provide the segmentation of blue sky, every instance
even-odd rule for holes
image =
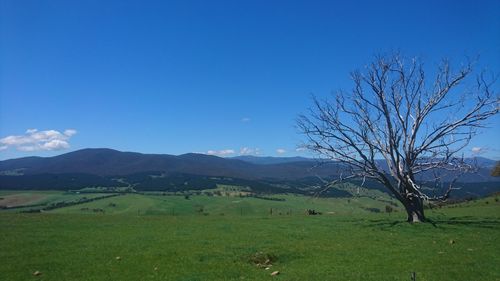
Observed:
[[[409,56],[420,56],[430,65],[446,57],[459,64],[467,57],[480,55],[480,67],[500,73],[500,1],[194,1],[78,1],[2,0],[0,6],[0,138],[29,142],[35,139],[50,139],[56,141],[27,146],[21,151],[12,145],[0,151],[0,159],[35,155],[48,156],[88,147],[106,147],[128,151],[176,154],[195,152],[223,154],[230,156],[249,154],[293,156],[303,154],[295,150],[301,139],[294,126],[297,115],[304,112],[310,104],[310,94],[325,96],[338,89],[350,89],[349,72],[370,62],[374,54],[398,50]],[[481,148],[484,156],[499,159],[499,130],[489,129],[475,139],[468,149]],[[499,128],[500,120],[498,116],[490,120],[491,128]]]

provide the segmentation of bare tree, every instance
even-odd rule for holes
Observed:
[[[352,91],[340,91],[330,99],[320,100],[314,97],[314,104],[309,114],[300,116],[298,122],[299,129],[308,138],[304,147],[317,153],[328,159],[338,161],[343,168],[341,177],[329,185],[352,179],[370,179],[382,183],[404,206],[407,212],[409,222],[418,222],[425,221],[424,208],[425,201],[446,200],[451,192],[458,177],[463,173],[472,171],[474,167],[459,153],[485,124],[484,121],[499,112],[499,99],[492,89],[496,77],[487,80],[484,73],[474,74],[471,62],[461,66],[456,72],[452,70],[449,62],[445,59],[430,75],[426,75],[423,63],[418,59],[408,59],[394,53],[388,56],[380,56],[363,71],[357,71],[350,74],[354,84]],[[443,186],[445,180],[447,186],[440,188],[440,194],[435,194],[436,189],[431,189],[428,181],[423,182],[423,174],[427,178],[431,175],[436,185]],[[475,78],[473,85],[467,83],[471,78]]]

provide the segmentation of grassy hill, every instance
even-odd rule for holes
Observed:
[[[348,214],[358,214],[371,212],[362,208],[377,208],[384,211],[384,203],[367,197],[347,199],[334,199],[310,198],[302,196],[286,195],[278,195],[262,198],[281,199],[285,201],[279,201],[256,198],[223,197],[191,196],[187,199],[182,196],[160,196],[126,195],[119,197],[96,201],[88,204],[59,209],[52,211],[53,213],[82,214],[81,207],[97,208],[101,208],[105,210],[106,214],[131,214],[160,215],[173,215],[238,216],[265,216],[271,214],[272,208],[274,215],[284,215],[288,213],[303,215],[306,209],[314,209],[323,213]]]
[[[221,189],[207,190],[211,196],[206,195],[186,195],[170,193],[154,192],[139,194],[125,194],[121,196],[106,198],[87,203],[74,205],[43,212],[47,213],[76,214],[93,214],[92,210],[97,209],[103,210],[104,214],[113,215],[121,214],[126,215],[196,215],[262,216],[270,214],[278,215],[293,214],[304,214],[306,209],[311,209],[328,214],[361,214],[379,211],[385,211],[385,206],[389,205],[396,210],[401,210],[397,202],[382,192],[370,190],[364,190],[360,197],[344,198],[322,198],[280,194],[254,197],[226,196],[212,196],[214,192],[225,192]],[[96,198],[109,195],[105,193],[76,193],[52,191],[2,191],[0,195],[0,206],[6,200],[13,197],[20,198],[26,198],[26,202],[18,202],[18,208],[6,211],[15,212],[26,211],[32,209],[42,209],[44,206],[61,202],[78,202],[83,198]],[[20,208],[24,205],[40,205],[40,206]],[[29,198],[36,198],[35,202]],[[236,191],[235,195],[241,193]]]
[[[325,280],[410,280],[410,272],[416,272],[418,280],[500,280],[498,271],[500,243],[500,203],[494,197],[428,210],[427,214],[433,220],[433,224],[411,225],[403,222],[405,218],[403,212],[389,213],[372,213],[368,208],[381,208],[388,204],[376,196],[351,199],[331,198],[314,198],[292,195],[278,195],[285,202],[254,198],[194,196],[189,197],[130,194],[57,209],[43,213],[29,214],[0,211],[0,274],[4,280]],[[305,216],[304,208],[313,208],[324,213],[319,216]],[[280,271],[279,276],[270,277],[271,271]],[[102,208],[105,212],[89,212],[94,208]],[[14,194],[3,192],[0,197],[4,197]],[[32,276],[34,271],[40,271],[42,275]],[[275,208],[273,215],[268,211]]]

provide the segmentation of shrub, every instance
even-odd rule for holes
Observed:
[[[380,209],[376,208],[363,208],[366,210],[373,213],[380,213]]]
[[[201,214],[205,213],[204,212],[204,206],[200,205],[196,205],[195,208],[195,212]]]
[[[386,213],[390,213],[393,212],[393,208],[389,205],[386,205],[385,208]]]

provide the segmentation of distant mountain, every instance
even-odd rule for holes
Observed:
[[[260,192],[267,190],[271,192],[302,192],[321,185],[322,181],[318,178],[332,179],[338,177],[343,167],[335,162],[327,161],[320,163],[313,159],[298,157],[266,157],[244,156],[225,158],[210,155],[190,153],[177,156],[162,154],[145,154],[98,148],[80,150],[52,157],[29,157],[0,161],[0,189],[74,189],[90,186],[118,186],[133,187],[137,190],[167,190],[198,189],[202,187],[213,187],[219,184],[248,186]],[[496,188],[500,190],[500,178],[490,176],[496,161],[483,158],[469,159],[482,167],[478,173],[463,176],[459,181],[473,187],[477,183],[489,183],[481,194]],[[425,174],[421,180],[427,180]]]
[[[482,157],[472,157],[474,158],[469,158],[468,161],[471,162],[471,163],[483,168],[494,168],[496,165],[498,161],[497,161]]]
[[[76,173],[110,176],[125,175],[152,171],[168,173],[179,173],[199,175],[233,177],[247,179],[281,178],[293,179],[317,175],[326,176],[335,174],[336,170],[332,169],[332,165],[326,165],[313,170],[315,163],[309,160],[300,162],[286,161],[280,161],[276,164],[262,165],[236,159],[226,158],[202,154],[189,153],[177,156],[164,154],[145,154],[130,152],[122,152],[110,149],[99,149],[84,149],[52,157],[29,157],[0,161],[0,174],[19,173],[26,175]]]
[[[52,157],[29,157],[0,161],[0,175],[25,175],[48,174],[87,174],[103,176],[120,176],[154,171],[169,174],[177,173],[210,176],[217,176],[232,177],[244,179],[282,179],[291,180],[317,176],[330,177],[340,174],[341,166],[334,162],[318,162],[313,159],[301,157],[268,157],[242,156],[230,158],[223,158],[210,155],[190,153],[177,156],[164,154],[144,154],[132,152],[124,152],[103,148],[84,149]],[[472,174],[464,177],[463,181],[500,181],[500,178],[491,177],[490,173],[496,162],[485,158],[476,158],[473,160],[483,167],[478,174]],[[380,165],[384,165],[383,160]]]
[[[275,164],[289,163],[298,162],[315,162],[316,160],[311,158],[301,157],[269,157],[253,156],[245,155],[243,156],[238,156],[230,158],[228,159],[235,159],[240,160],[254,164],[264,165]]]

